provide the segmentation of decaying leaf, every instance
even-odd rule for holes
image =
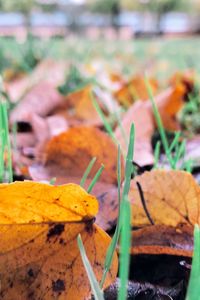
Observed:
[[[39,155],[38,159],[42,161],[44,165],[51,177],[63,176],[70,177],[79,177],[81,178],[89,163],[93,157],[97,157],[96,163],[89,176],[92,179],[102,164],[104,163],[105,169],[101,176],[101,181],[116,184],[117,182],[116,166],[117,158],[117,148],[108,135],[96,128],[80,126],[81,127],[71,128],[66,132],[59,135],[51,139],[45,146],[43,151]]]
[[[136,76],[127,83],[120,88],[114,95],[118,102],[127,107],[128,107],[136,100],[147,100],[149,97],[147,89],[145,83],[144,77],[140,75]],[[158,83],[155,79],[151,78],[149,78],[149,83],[152,89],[153,94],[155,95],[158,90]]]
[[[111,239],[97,226],[93,224],[93,220],[98,208],[97,200],[92,196],[88,194],[79,186],[72,184],[57,187],[39,183],[26,181],[0,185],[0,196],[1,200],[0,209],[0,226],[1,244],[0,249],[1,299],[9,300],[18,299],[23,300],[32,299],[36,300],[65,299],[73,300],[82,299],[87,299],[90,294],[90,286],[79,252],[76,239],[80,233],[88,256],[98,280],[101,279],[106,251]],[[117,269],[117,258],[115,254],[112,267],[108,275],[107,280],[105,285],[107,286],[115,280]]]
[[[183,171],[154,170],[150,172],[146,172],[142,175],[135,178],[131,185],[130,193],[130,197],[132,205],[132,226],[141,228],[138,230],[133,230],[132,235],[132,254],[166,254],[192,257],[193,247],[193,228],[195,223],[199,224],[200,220],[199,212],[200,206],[200,189],[197,183],[191,174]],[[138,182],[142,189],[145,203],[142,203],[141,196],[138,192]]]
[[[176,227],[180,224],[185,224],[192,227],[195,223],[199,224],[200,220],[199,210],[200,206],[200,188],[191,174],[183,171],[177,171],[155,170],[150,172],[146,172],[142,175],[135,178],[131,185],[130,196],[132,203],[132,222],[134,226],[145,226],[150,224],[149,220],[144,210],[137,187],[136,182],[139,182],[142,188],[147,208],[155,225],[163,225]]]
[[[146,226],[147,227],[132,231],[132,241],[131,254],[157,254],[161,255],[162,254],[183,256],[188,257],[192,257],[193,249],[193,230],[191,226],[180,226],[176,228],[171,226],[159,225]]]

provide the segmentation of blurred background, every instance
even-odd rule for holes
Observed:
[[[114,71],[128,78],[135,73],[149,71],[154,75],[163,78],[169,76],[175,71],[191,68],[200,71],[200,55],[198,50],[200,46],[199,36],[200,32],[200,0],[93,0],[0,0],[0,71],[4,70],[13,64],[23,72],[30,72],[39,62],[48,57],[60,60],[64,59],[73,63],[83,64],[92,63],[93,68],[105,69],[105,63]]]
[[[124,38],[128,38],[157,35],[167,35],[196,34],[200,33],[200,0],[116,0],[22,0],[0,0],[0,32],[1,36],[14,36],[21,38],[27,34],[27,30],[36,36],[48,37],[49,36],[65,36],[72,33],[83,34],[89,37],[96,38],[100,36],[104,36],[108,38],[114,38],[117,36]]]

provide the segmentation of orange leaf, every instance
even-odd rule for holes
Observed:
[[[79,126],[81,127],[71,128],[66,132],[59,135],[51,139],[44,148],[44,151],[42,155],[44,164],[48,171],[51,177],[61,176],[72,177],[81,177],[86,169],[90,161],[93,157],[97,157],[97,160],[90,174],[89,178],[93,178],[95,174],[102,164],[106,167],[101,176],[101,181],[109,183],[117,183],[116,165],[117,157],[117,148],[108,135],[96,128]]]
[[[114,95],[118,102],[127,107],[129,107],[134,101],[139,99],[143,100],[147,100],[149,98],[147,89],[145,83],[144,78],[141,76],[136,76],[127,83],[120,88]],[[152,78],[149,78],[149,82],[152,89],[153,94],[155,95],[158,90],[158,84],[156,80]]]
[[[102,122],[93,104],[91,99],[92,87],[90,86],[86,86],[86,87],[76,92],[70,94],[69,96],[72,102],[73,100],[74,102],[74,111],[75,117],[81,120],[90,122],[90,123],[98,125],[103,123]]]

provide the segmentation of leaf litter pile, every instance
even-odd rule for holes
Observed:
[[[31,70],[17,68],[14,64],[2,70],[0,110],[0,235],[0,279],[1,283],[0,296],[3,300],[43,300],[63,299],[67,300],[88,299],[102,300],[149,299],[200,300],[198,287],[200,278],[200,233],[198,225],[200,225],[200,157],[199,153],[200,137],[200,89],[197,75],[191,70],[176,73],[162,83],[155,77],[141,73],[125,78],[122,73],[105,68],[99,71],[92,62],[88,65],[71,64],[67,61],[55,61],[51,59],[42,59],[31,65]]]

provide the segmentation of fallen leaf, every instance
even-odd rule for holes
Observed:
[[[174,74],[170,80],[170,85],[174,85],[182,83],[186,88],[187,90],[187,94],[191,93],[193,91],[194,87],[195,80],[196,76],[195,72],[192,70],[187,70],[183,72],[177,72]]]
[[[156,128],[156,121],[153,112],[152,105],[150,101],[138,101],[133,104],[125,114],[122,120],[122,125],[127,136],[128,136],[132,122],[135,126],[135,142],[134,161],[142,166],[146,165],[153,164],[154,158],[151,142],[152,135]],[[164,127],[169,130],[176,130],[180,127],[176,119],[176,116],[178,112],[184,104],[184,100],[186,93],[186,89],[184,85],[179,84],[174,87],[171,87],[155,97],[154,99],[158,109],[163,122]],[[127,149],[120,127],[118,126],[115,131],[116,136],[121,146],[126,154]]]
[[[50,59],[44,59],[46,60],[41,61],[33,71],[30,75],[22,77],[23,78],[17,78],[14,80],[5,84],[6,91],[7,91],[12,102],[16,102],[20,99],[30,90],[36,85],[42,81],[48,81],[49,83],[50,84],[56,88],[63,80],[64,79],[65,71],[67,67],[66,63],[62,61],[54,61]]]
[[[25,96],[11,113],[10,116],[10,122],[13,123],[21,121],[25,121],[28,122],[30,117],[33,113],[42,117],[46,116],[51,113],[54,109],[63,103],[64,99],[58,92],[54,86],[50,83],[46,81],[42,81],[31,89]]]
[[[154,171],[146,172],[140,176],[136,176],[134,180],[131,184],[130,197],[132,204],[132,224],[135,226],[146,226],[151,224],[144,210],[137,187],[136,182],[139,182],[141,186],[148,211],[153,221],[157,225],[163,225],[176,227],[180,224],[184,224],[193,227],[195,223],[200,224],[200,218],[199,212],[200,202],[200,188],[191,174],[183,171],[173,170],[174,171],[158,170],[152,170]]]
[[[193,229],[188,226],[180,226],[176,228],[174,227],[162,225],[153,225],[147,227],[132,231],[132,240],[131,253],[132,255],[141,254],[160,254],[175,255],[179,256],[192,257],[193,251]]]
[[[103,182],[99,180],[95,185],[91,193],[97,198],[99,205],[99,210],[96,216],[96,224],[106,231],[113,229],[117,222],[118,214],[118,189],[116,185]],[[31,179],[35,181],[45,181],[49,182],[53,178],[52,174],[50,174],[46,168],[41,165],[33,164],[28,169]],[[68,183],[72,183],[79,184],[81,180],[81,177],[56,176],[55,185],[59,185]],[[92,179],[86,179],[84,186],[86,191],[90,184]]]
[[[128,107],[136,100],[147,100],[149,97],[145,82],[144,77],[143,77],[139,75],[137,76],[136,76],[127,83],[121,87],[118,91],[114,93],[114,95],[118,102],[123,105],[127,107]],[[152,91],[154,95],[157,93],[158,89],[158,83],[155,79],[151,78],[149,78],[149,83],[152,89]]]
[[[83,123],[86,123],[90,122],[90,124],[102,125],[102,122],[92,102],[91,95],[92,91],[92,87],[93,86],[89,85],[80,90],[69,94],[66,98],[66,102],[70,104],[73,108],[73,113],[74,117],[83,121],[86,121]]]
[[[199,212],[200,204],[200,189],[197,183],[191,174],[183,171],[179,171],[153,170],[155,171],[146,172],[140,176],[136,176],[131,184],[130,193],[132,212],[132,226],[140,229],[132,230],[132,241],[131,254],[165,254],[192,257],[193,249],[193,231],[195,223],[199,224],[200,220]],[[143,203],[138,190],[137,183],[139,183],[142,189],[145,204]]]
[[[66,132],[54,137],[48,142],[45,145],[38,153],[38,159],[48,171],[49,174],[53,177],[59,176],[74,177],[79,177],[81,178],[89,163],[93,157],[97,157],[97,160],[88,178],[93,178],[96,173],[102,164],[104,164],[105,168],[101,176],[101,181],[109,183],[117,184],[117,174],[116,170],[117,154],[117,148],[108,135],[96,128],[80,126],[81,127],[71,128]]]
[[[142,101],[138,101],[133,104],[125,114],[122,120],[122,125],[127,136],[128,136],[132,122],[134,124],[135,130],[134,155],[134,161],[141,166],[153,164],[154,158],[151,143],[151,138],[155,129],[153,117],[151,109],[147,102]],[[118,126],[115,131],[115,135],[121,146],[125,154],[127,151],[127,146],[121,131],[120,127]]]
[[[92,219],[97,214],[98,208],[97,200],[92,196],[88,194],[80,187],[74,184],[70,184],[61,186],[54,187],[47,184],[41,184],[30,181],[25,182],[16,182],[12,184],[0,184],[1,205],[0,218],[2,224],[9,224],[12,220],[12,224],[31,223],[38,222],[36,223],[47,222],[59,222],[66,221],[70,222],[75,221],[80,221],[84,218]],[[13,201],[16,201],[15,208],[13,210]]]
[[[86,193],[81,187],[74,184],[70,184],[57,187],[39,183],[26,181],[0,185],[0,196],[2,200],[0,206],[0,230],[1,238],[0,255],[1,290],[0,294],[2,299],[11,300],[16,298],[21,300],[34,299],[64,299],[68,300],[87,299],[91,293],[90,286],[81,258],[77,245],[76,237],[81,234],[87,254],[98,280],[101,279],[106,251],[111,239],[97,226],[93,224],[93,219],[98,209],[97,200],[92,196]],[[115,253],[113,264],[107,278],[105,288],[115,280],[117,271],[117,258]]]
[[[186,86],[181,83],[177,83],[174,87],[168,89],[156,97],[155,100],[157,106],[165,129],[173,131],[180,129],[180,125],[177,121],[176,116],[177,114],[183,106],[185,102],[185,98],[187,94],[187,90]]]

